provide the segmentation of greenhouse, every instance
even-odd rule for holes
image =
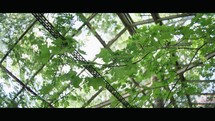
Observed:
[[[0,13],[0,107],[3,108],[214,108],[215,106],[215,13]]]

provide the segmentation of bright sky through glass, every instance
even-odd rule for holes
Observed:
[[[93,60],[98,53],[99,53],[101,48],[103,48],[103,47],[97,38],[90,32],[92,34],[88,34],[89,30],[90,31],[86,26],[84,27],[83,27],[81,31],[83,31],[78,36],[74,36],[74,37],[78,42],[83,43],[83,46],[80,47],[80,49],[87,53],[86,54],[82,54],[85,59],[89,61],[93,61]],[[125,42],[128,37],[129,34],[127,30],[113,45],[113,47],[111,47],[113,50],[120,49],[124,47],[126,47]],[[7,80],[9,84],[10,85],[7,85],[2,82],[6,81],[1,78],[0,79],[0,83],[3,84],[3,88],[7,95],[8,94],[14,91],[13,85],[14,85],[11,79]],[[136,21],[145,20],[150,18],[152,17],[147,14],[140,16],[136,16],[135,12],[130,14],[135,23]],[[102,31],[98,29],[99,30],[95,30],[102,36],[102,39],[107,41],[114,37],[116,35],[112,36],[107,34],[107,35]],[[36,33],[37,36],[43,36],[44,34],[38,28],[34,27],[32,31]],[[4,52],[5,53],[7,52],[8,48],[0,41],[1,48],[0,51]],[[9,58],[8,57],[5,61],[7,62],[7,68],[12,71],[13,69],[10,67],[11,63],[11,59]],[[73,28],[79,28],[83,23],[84,22],[77,21],[73,26]],[[46,14],[46,16],[51,23],[54,21],[54,17],[53,19],[52,16],[48,14]],[[65,65],[63,68],[63,71],[69,71],[70,69],[70,67]],[[40,82],[44,81],[43,80],[41,76],[36,76],[35,78]],[[85,76],[89,75],[90,74],[86,71],[81,74]],[[101,59],[97,59],[96,62],[98,63],[102,63],[102,61]],[[185,25],[190,23],[190,20],[188,20],[183,24]],[[107,99],[108,98],[107,94],[105,99],[103,96],[102,101],[103,101]],[[212,79],[215,79],[215,73],[213,73]],[[77,72],[79,72],[84,69],[77,69]],[[205,90],[208,90],[206,91],[211,90],[212,86],[209,86],[211,87]],[[168,23],[168,22],[166,19],[163,24]],[[18,75],[18,72],[12,72],[16,75]],[[51,42],[51,40],[49,39],[46,40]],[[181,20],[178,18],[174,20]],[[77,17],[73,18],[76,19],[77,19]],[[1,74],[3,72],[1,71],[0,71]],[[200,78],[203,79],[205,78]],[[88,98],[90,97],[89,95]]]

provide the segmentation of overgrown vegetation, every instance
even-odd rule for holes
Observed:
[[[196,98],[194,95],[200,94],[206,90],[210,90],[210,93],[214,93],[214,86],[210,83],[200,83],[200,80],[214,80],[215,32],[215,14],[205,14],[201,13],[192,18],[190,22],[182,25],[146,25],[138,28],[136,33],[123,41],[126,46],[121,49],[112,50],[102,47],[100,53],[96,54],[96,58],[101,60],[95,62],[89,61],[109,82],[111,85],[123,95],[127,94],[129,95],[127,99],[130,104],[139,107],[148,108],[155,107],[166,107],[170,108],[183,107],[195,107]],[[63,41],[60,39],[55,40],[38,22],[22,37],[20,37],[28,27],[35,19],[31,14],[13,14],[0,14],[0,40],[0,58],[2,58],[2,65],[4,66],[18,78],[36,92],[40,97],[34,96],[17,84],[2,68],[0,72],[0,107],[50,107],[41,98],[49,102],[55,107],[80,107],[87,103],[92,95],[102,88],[104,90],[105,84],[99,79],[94,78],[90,75],[88,75],[86,70],[81,75],[80,72],[83,68],[83,63],[74,61],[67,53],[73,52],[76,48],[83,56],[88,54],[80,48],[86,46],[73,37],[80,35],[80,31],[73,27],[75,22],[79,21],[83,23],[87,20],[79,14],[51,14],[46,16],[60,33],[66,37],[68,45],[62,48]],[[106,32],[110,31],[110,36],[123,28],[116,19],[117,14],[98,14],[92,23],[94,28]],[[98,96],[92,103],[85,105],[90,107],[108,98],[112,101],[109,107],[123,107],[116,98],[103,91],[102,96]],[[4,56],[11,48],[13,49],[3,61]],[[9,93],[4,86],[12,90]],[[95,34],[95,32],[88,31],[88,34]],[[13,47],[13,46],[20,38],[20,41]]]

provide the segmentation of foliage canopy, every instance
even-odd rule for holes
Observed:
[[[45,14],[45,15],[59,33],[66,37],[67,46],[62,47],[63,43],[62,39],[54,39],[40,23],[36,22],[24,36],[24,32],[35,19],[31,14],[14,14],[0,14],[0,37],[1,39],[0,44],[1,48],[0,51],[1,65],[5,67],[31,89],[37,92],[38,96],[34,96],[20,85],[2,68],[0,72],[0,107],[49,107],[49,105],[41,99],[51,103],[55,107],[90,107],[110,98],[111,104],[105,107],[123,107],[115,97],[105,90],[105,83],[99,78],[95,78],[83,69],[83,63],[74,61],[68,53],[73,52],[76,48],[85,58],[90,55],[94,48],[86,50],[87,46],[92,46],[96,41],[86,37],[102,35],[102,38],[113,39],[124,27],[117,14],[111,13],[104,14],[99,13],[89,22],[90,17],[94,14],[69,14],[71,13]],[[214,93],[214,84],[213,84],[215,68],[214,69],[215,43],[215,14],[206,13],[197,14],[190,20],[185,20],[180,24],[171,24],[177,20],[169,20],[170,24],[151,24],[139,26],[133,35],[129,36],[127,31],[112,46],[101,47],[100,43],[94,45],[100,47],[100,51],[94,54],[95,59],[87,59],[91,65],[97,69],[120,94],[125,95],[128,102],[132,105],[145,108],[158,107],[168,107],[172,108],[181,107],[196,107],[195,103],[198,102],[196,95],[200,95],[204,92],[210,93]],[[80,30],[76,27],[78,23],[91,23],[91,26],[87,24]],[[13,48],[11,52],[4,59],[4,57],[11,48]],[[208,100],[213,100],[214,96],[207,96]],[[106,46],[111,41],[105,40]],[[90,45],[86,44],[90,40]],[[106,37],[103,33],[107,33]],[[98,92],[98,95],[93,95]],[[92,30],[87,28],[94,28]]]

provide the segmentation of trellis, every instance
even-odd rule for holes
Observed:
[[[194,13],[185,13],[173,15],[161,18],[158,13],[151,13],[152,19],[143,20],[143,21],[134,22],[132,18],[129,14],[130,13],[117,13],[117,15],[121,21],[123,23],[124,27],[119,33],[117,33],[115,37],[107,43],[106,43],[98,33],[92,26],[90,22],[97,14],[95,13],[90,16],[91,17],[86,18],[83,14],[79,14],[87,20],[76,30],[80,31],[84,26],[88,27],[90,31],[92,31],[95,37],[96,37],[103,47],[111,51],[110,46],[115,42],[116,42],[119,37],[127,30],[131,36],[135,34],[138,25],[142,25],[152,23],[163,25],[163,21],[166,20],[182,17],[192,16],[196,16],[195,15]],[[25,84],[6,68],[2,65],[3,62],[10,53],[14,48],[21,40],[25,35],[33,26],[38,20],[48,32],[56,39],[61,38],[59,39],[66,40],[64,36],[62,36],[59,32],[55,30],[53,25],[44,17],[44,14],[40,13],[33,13],[33,15],[36,19],[19,38],[4,56],[1,60],[0,62],[0,66],[3,71],[4,71],[23,87],[22,88],[17,94],[14,98],[14,99],[25,89],[27,90],[35,96],[39,97],[42,101],[46,102],[49,106],[53,108],[54,106],[49,102],[45,100],[29,87],[28,88],[28,83],[42,70],[45,65],[45,64],[37,71],[35,73],[28,81],[26,84]],[[126,98],[130,96],[129,94],[125,94],[121,95],[117,90],[113,88],[105,78],[91,65],[86,60],[77,50],[73,50],[75,51],[69,54],[71,58],[78,62],[82,61],[85,64],[82,66],[92,74],[94,78],[100,78],[100,80],[105,82],[106,86],[106,88],[112,95],[116,97],[118,101],[122,103],[124,107],[129,108],[136,107],[135,105],[133,106],[129,104],[126,100]],[[183,79],[183,73],[197,66],[202,64],[202,62],[197,62],[199,63],[191,63],[185,67],[181,68],[177,71],[177,75],[179,75],[182,81],[187,81]],[[92,102],[93,98],[94,99],[102,92],[103,88],[100,88],[86,103],[81,107],[85,107]],[[108,100],[92,107],[99,108],[104,107],[110,104],[111,102],[112,101]],[[186,94],[186,97],[188,101],[189,106],[192,107],[192,105],[203,105],[201,104],[207,105],[209,105],[205,103],[199,104],[201,103],[195,103],[191,102],[190,97],[190,95]],[[215,52],[214,52],[204,56],[208,60],[215,56]],[[192,81],[192,80],[188,82],[194,82],[206,82],[201,80],[199,81]],[[214,94],[209,94],[203,93],[199,95],[212,95]],[[146,89],[142,89],[141,93],[145,94],[144,90],[148,90]],[[170,98],[172,102],[175,102],[174,98]],[[214,80],[209,80],[211,81],[206,81],[209,82],[214,82]],[[53,54],[50,58],[50,60],[51,60],[54,55]],[[66,42],[65,44],[61,46],[66,46]],[[71,35],[75,37],[75,34]],[[81,73],[85,70],[83,70],[79,73]]]

